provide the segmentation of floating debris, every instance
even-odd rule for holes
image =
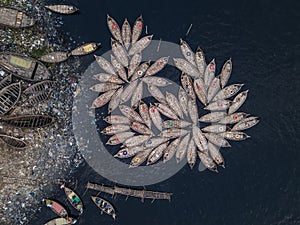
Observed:
[[[74,6],[70,5],[47,5],[44,7],[54,12],[62,14],[72,14],[78,11],[79,9]]]
[[[52,75],[45,65],[40,62],[39,61],[24,55],[19,54],[10,52],[3,52],[1,53],[0,54],[0,67],[1,67],[8,72],[14,74],[15,76],[25,80],[31,81],[35,81],[47,79]]]
[[[95,196],[93,196],[91,197],[93,201],[101,211],[101,213],[104,212],[107,214],[112,216],[115,221],[116,218],[116,212],[114,208],[111,203],[106,200],[105,200],[102,198]]]
[[[24,28],[29,27],[34,25],[36,21],[25,13],[15,8],[9,7],[0,7],[0,24],[14,28]]]

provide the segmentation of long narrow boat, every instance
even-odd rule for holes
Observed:
[[[71,51],[71,55],[74,56],[80,56],[89,54],[97,50],[101,44],[102,43],[98,43],[90,42],[92,43],[87,43],[83,45],[78,47]]]
[[[44,7],[54,12],[62,14],[72,14],[78,11],[79,9],[74,6],[70,5],[65,5],[61,4],[63,5],[47,5]]]
[[[20,97],[21,93],[21,83],[14,83],[0,90],[0,115],[2,115],[10,111],[18,101]]]
[[[61,185],[61,188],[63,188],[68,199],[72,206],[82,214],[83,212],[83,203],[79,196],[72,190],[64,185]]]
[[[8,125],[19,128],[40,128],[48,126],[54,123],[56,120],[55,118],[47,115],[23,115],[21,116],[9,116],[0,118],[0,122],[3,122]]]
[[[27,143],[20,139],[15,137],[3,134],[0,134],[0,139],[8,145],[14,148],[19,149],[23,149],[27,147]]]
[[[48,63],[57,63],[65,61],[68,59],[69,55],[67,52],[62,52],[58,51],[56,52],[52,52],[47,54],[40,57],[40,61]]]
[[[106,200],[105,200],[102,198],[94,196],[92,196],[92,199],[93,201],[98,207],[101,211],[101,215],[104,212],[105,213],[112,216],[115,221],[116,218],[116,212],[114,208],[111,203]]]
[[[37,60],[27,56],[15,53],[7,52],[1,52],[0,55],[0,67],[1,67],[8,72],[9,72],[22,79],[30,81],[35,81],[47,79],[52,75],[45,65]]]
[[[49,221],[43,225],[67,225],[74,224],[78,221],[76,219],[69,217],[68,219],[62,218],[56,218],[50,221]]]
[[[32,94],[36,94],[37,92],[48,91],[52,90],[52,89],[55,85],[56,81],[46,80],[42,81],[41,81],[32,85],[23,91],[23,93],[27,95]]]
[[[0,24],[6,26],[8,26],[14,28],[23,28],[32,26],[35,24],[35,20],[23,12],[15,8],[7,7],[0,7]]]
[[[67,218],[68,216],[68,214],[66,210],[62,205],[55,201],[48,199],[43,199],[43,200],[48,208],[49,208],[55,213],[59,216],[63,218]]]

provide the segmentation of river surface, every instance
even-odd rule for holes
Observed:
[[[80,14],[63,16],[63,31],[69,33],[78,43],[92,41],[102,42],[102,48],[95,53],[102,54],[110,49],[110,34],[106,25],[106,15],[109,14],[121,24],[126,17],[132,23],[142,13],[149,34],[154,34],[154,39],[178,43],[180,38],[184,38],[194,50],[199,45],[204,50],[207,61],[216,58],[218,72],[225,61],[231,56],[233,63],[233,72],[229,83],[245,83],[244,89],[250,89],[247,101],[242,107],[242,111],[258,116],[262,122],[246,132],[252,137],[243,142],[232,142],[232,148],[221,150],[226,162],[226,169],[221,169],[218,174],[209,171],[199,172],[196,167],[192,172],[187,165],[175,175],[164,182],[145,187],[150,190],[173,192],[172,201],[147,201],[143,203],[138,199],[130,198],[126,201],[124,196],[111,197],[104,194],[100,195],[111,201],[117,209],[118,216],[116,221],[106,215],[102,215],[90,199],[90,195],[98,192],[87,191],[84,196],[86,181],[115,185],[98,175],[85,163],[73,174],[77,180],[76,191],[82,195],[85,206],[85,211],[78,221],[79,225],[115,224],[148,225],[294,225],[300,225],[300,179],[300,154],[299,150],[300,104],[299,57],[300,53],[299,36],[300,7],[298,1],[245,0],[239,1],[204,1],[200,0],[172,1],[143,1],[74,0],[70,1],[80,8]],[[56,216],[44,207],[32,220],[31,225],[42,224]],[[77,215],[66,201],[63,192],[59,188],[49,196],[59,200],[70,209],[71,214]],[[83,58],[83,63],[87,65],[93,61],[93,55]],[[184,37],[191,23],[193,27],[186,38]]]

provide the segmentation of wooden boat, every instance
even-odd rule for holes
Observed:
[[[20,54],[8,52],[1,52],[0,55],[0,67],[1,67],[8,72],[9,72],[22,79],[30,81],[35,81],[48,79],[51,75],[50,71],[48,70],[46,66],[37,60]]]
[[[115,218],[116,220],[116,212],[114,208],[111,203],[106,200],[105,200],[102,198],[94,196],[92,196],[92,199],[93,201],[98,207],[101,211],[101,213],[105,212],[107,214],[112,216],[114,220]]]
[[[8,145],[14,148],[19,149],[23,149],[27,147],[27,143],[20,139],[15,137],[3,134],[0,134],[0,139]]]
[[[0,7],[0,24],[2,24],[2,25],[14,28],[23,28],[32,26],[35,24],[35,20],[23,12],[15,8],[7,7]]]
[[[62,52],[58,51],[56,52],[52,52],[45,55],[41,56],[39,60],[43,62],[50,63],[57,63],[65,61],[68,59],[69,55],[67,52]]]
[[[55,201],[48,199],[43,199],[43,203],[44,201],[47,207],[48,207],[55,213],[59,216],[63,218],[69,217],[68,216],[68,214],[66,210],[62,205]]]
[[[0,90],[11,84],[12,80],[12,75],[11,74],[7,76],[0,81]]]
[[[83,212],[83,204],[81,199],[80,198],[74,191],[67,187],[64,186],[66,185],[61,185],[61,188],[63,188],[68,199],[72,206],[82,214]]]
[[[50,221],[49,221],[43,225],[67,225],[74,224],[78,221],[76,219],[69,217],[67,218],[69,219],[63,218],[56,218]]]
[[[21,93],[21,83],[14,83],[4,88],[0,91],[0,115],[2,115],[10,111],[18,101],[20,97]]]
[[[72,14],[78,11],[79,9],[74,6],[70,5],[65,5],[61,4],[63,5],[46,5],[45,8],[47,8],[47,9],[52,11],[56,13],[65,14]]]
[[[51,89],[49,90],[38,92],[35,94],[33,94],[29,96],[28,97],[23,103],[22,101],[21,107],[24,106],[33,106],[37,105],[46,101],[50,98],[52,90]]]
[[[71,51],[71,55],[76,56],[80,56],[89,54],[97,50],[98,48],[101,44],[102,43],[98,43],[90,42],[92,43],[87,43],[83,45],[78,47]]]
[[[26,89],[25,89],[23,93],[27,95],[32,94],[36,94],[37,92],[48,91],[53,88],[56,82],[54,81],[49,80],[45,80],[40,82],[39,82],[32,85]]]
[[[21,116],[9,116],[0,118],[0,122],[4,122],[5,124],[19,128],[40,128],[48,126],[54,123],[56,120],[55,118],[47,115],[23,115]]]

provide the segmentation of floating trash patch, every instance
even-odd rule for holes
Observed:
[[[153,60],[143,60],[143,53],[152,41],[152,35],[140,38],[143,26],[143,21],[141,17],[136,20],[132,29],[126,18],[121,29],[113,17],[107,16],[107,23],[112,36],[111,42],[112,52],[109,57],[95,56],[97,62],[103,72],[94,74],[94,78],[101,82],[90,87],[92,91],[100,94],[92,103],[91,108],[99,108],[109,104],[105,118],[95,118],[102,124],[98,129],[106,123],[105,128],[101,130],[101,140],[105,139],[102,135],[110,136],[106,142],[106,146],[112,146],[112,152],[118,148],[117,152],[113,153],[115,158],[126,159],[131,158],[129,168],[136,167],[143,165],[152,165],[160,160],[164,163],[175,157],[177,164],[185,158],[192,169],[196,163],[197,156],[200,160],[202,165],[211,170],[217,172],[217,164],[225,168],[225,163],[220,151],[220,147],[231,147],[229,140],[237,141],[249,138],[247,134],[242,131],[254,126],[259,122],[258,118],[243,112],[237,112],[246,100],[249,90],[239,92],[244,84],[233,84],[226,86],[232,71],[232,59],[226,61],[219,75],[215,76],[216,72],[216,64],[214,58],[207,65],[203,51],[199,47],[194,54],[187,42],[181,39],[179,47],[182,55],[173,59],[175,67],[181,72],[179,80],[182,86],[169,79],[163,76],[166,65],[170,64],[168,55],[161,57],[152,63]],[[144,101],[150,96],[151,101]],[[201,111],[208,112],[204,116]],[[160,76],[156,76],[159,72]]]

